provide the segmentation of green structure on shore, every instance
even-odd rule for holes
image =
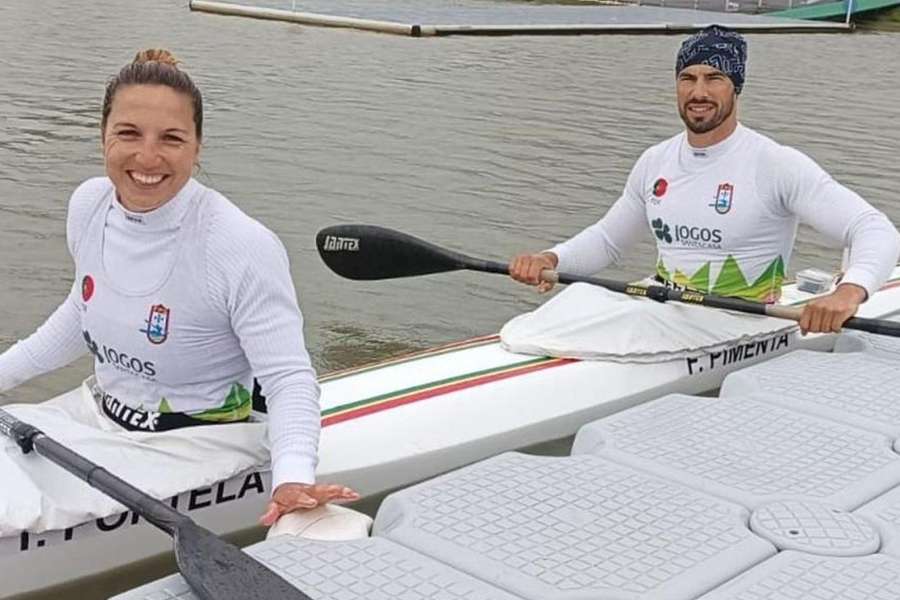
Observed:
[[[766,14],[769,16],[813,20],[842,20],[846,18],[849,10],[851,21],[856,16],[865,14],[869,15],[877,12],[886,11],[900,7],[900,0],[844,0],[836,2],[826,2],[811,4]]]

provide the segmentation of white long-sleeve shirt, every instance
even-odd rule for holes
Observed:
[[[777,300],[795,240],[798,221],[810,225],[838,247],[850,247],[849,265],[841,281],[861,286],[871,295],[884,283],[896,265],[900,248],[900,234],[887,218],[852,191],[838,183],[809,157],[740,125],[730,137],[714,146],[698,149],[689,146],[685,132],[648,149],[635,164],[622,195],[599,222],[551,249],[559,258],[558,270],[588,276],[617,261],[649,225],[655,237],[658,251],[656,274],[665,280],[700,291],[769,302]]]
[[[285,482],[313,483],[320,425],[319,390],[304,343],[302,315],[297,304],[286,252],[277,237],[218,193],[191,179],[172,201],[149,213],[131,213],[122,207],[108,178],[95,178],[84,183],[72,194],[67,221],[67,240],[76,268],[75,284],[67,298],[38,330],[0,356],[0,391],[67,364],[90,349],[95,356],[96,383],[111,401],[151,413],[182,413],[208,420],[228,420],[221,414],[239,406],[246,409],[255,378],[260,384],[268,407],[274,488]]]

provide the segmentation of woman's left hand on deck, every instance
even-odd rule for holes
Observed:
[[[284,514],[299,510],[308,510],[330,502],[351,502],[359,499],[360,495],[349,487],[336,484],[317,484],[285,483],[278,486],[274,493],[265,513],[260,517],[260,523],[265,526],[271,526]]]

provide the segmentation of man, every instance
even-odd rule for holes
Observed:
[[[645,151],[630,173],[623,194],[600,221],[546,252],[518,255],[508,265],[511,277],[547,292],[553,285],[540,280],[541,270],[551,269],[588,276],[617,261],[649,224],[659,246],[655,279],[659,284],[764,302],[777,301],[799,222],[804,222],[850,250],[848,267],[835,291],[805,306],[800,324],[802,332],[835,332],[890,275],[900,253],[900,235],[888,219],[853,192],[837,183],[810,158],[739,124],[737,116],[738,99],[744,84],[747,51],[745,39],[738,33],[713,24],[685,40],[678,53],[675,72],[678,109],[686,131]]]

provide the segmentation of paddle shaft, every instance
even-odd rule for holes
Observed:
[[[120,502],[152,524],[169,534],[174,535],[177,525],[189,519],[166,504],[150,496],[106,470],[52,439],[36,428],[20,421],[4,410],[0,408],[0,432],[14,440],[26,454],[35,448],[43,456],[82,480],[92,487],[101,491]]]
[[[762,304],[741,299],[710,295],[692,291],[672,289],[661,285],[638,285],[614,280],[561,273],[551,270],[544,270],[540,275],[544,281],[563,284],[584,283],[600,286],[612,291],[636,297],[644,297],[661,302],[672,301],[724,309],[747,313],[765,315],[791,320],[798,321],[802,312],[801,308]],[[478,259],[447,250],[452,254],[458,269],[462,269],[488,273],[509,275],[509,265],[495,261]],[[852,318],[846,323],[856,323],[856,327],[844,324],[848,327],[877,333],[883,322],[869,319]],[[898,324],[895,335],[900,336],[900,324]]]
[[[544,270],[541,274],[541,279],[548,282],[565,284],[584,283],[600,286],[612,291],[636,297],[644,297],[661,302],[672,301],[775,317],[799,322],[802,313],[802,308],[765,304],[741,299],[710,295],[692,291],[672,289],[661,285],[640,285],[600,278],[559,273],[552,270]],[[499,262],[474,258],[454,253],[455,257],[458,261],[456,268],[488,273],[509,275],[509,265]],[[900,336],[900,324],[892,328],[891,323],[878,320],[859,318],[852,318],[845,323],[844,327],[884,334],[888,330],[896,332],[885,334]]]
[[[764,315],[799,322],[804,309],[797,307],[760,303],[737,298],[733,298],[707,294],[693,291],[672,289],[661,285],[651,285],[645,286],[598,278],[570,275],[544,270],[541,275],[542,279],[549,282],[569,283],[582,282],[596,285],[632,296],[649,298],[661,302],[672,301],[723,309],[746,313]],[[876,334],[900,337],[900,323],[878,319],[852,317],[842,324],[842,328],[864,331]]]
[[[643,297],[662,302],[670,301],[735,311],[745,313],[763,315],[799,322],[804,309],[797,307],[762,303],[686,290],[679,290],[660,285],[640,285],[601,278],[560,273],[552,270],[544,270],[541,274],[541,279],[548,282],[565,284],[578,283],[586,283],[600,286],[612,291],[636,297]],[[896,337],[900,337],[900,323],[886,320],[852,317],[842,324],[843,328]],[[509,274],[509,266],[503,263],[478,259],[461,255],[461,268],[469,270],[491,273]]]

